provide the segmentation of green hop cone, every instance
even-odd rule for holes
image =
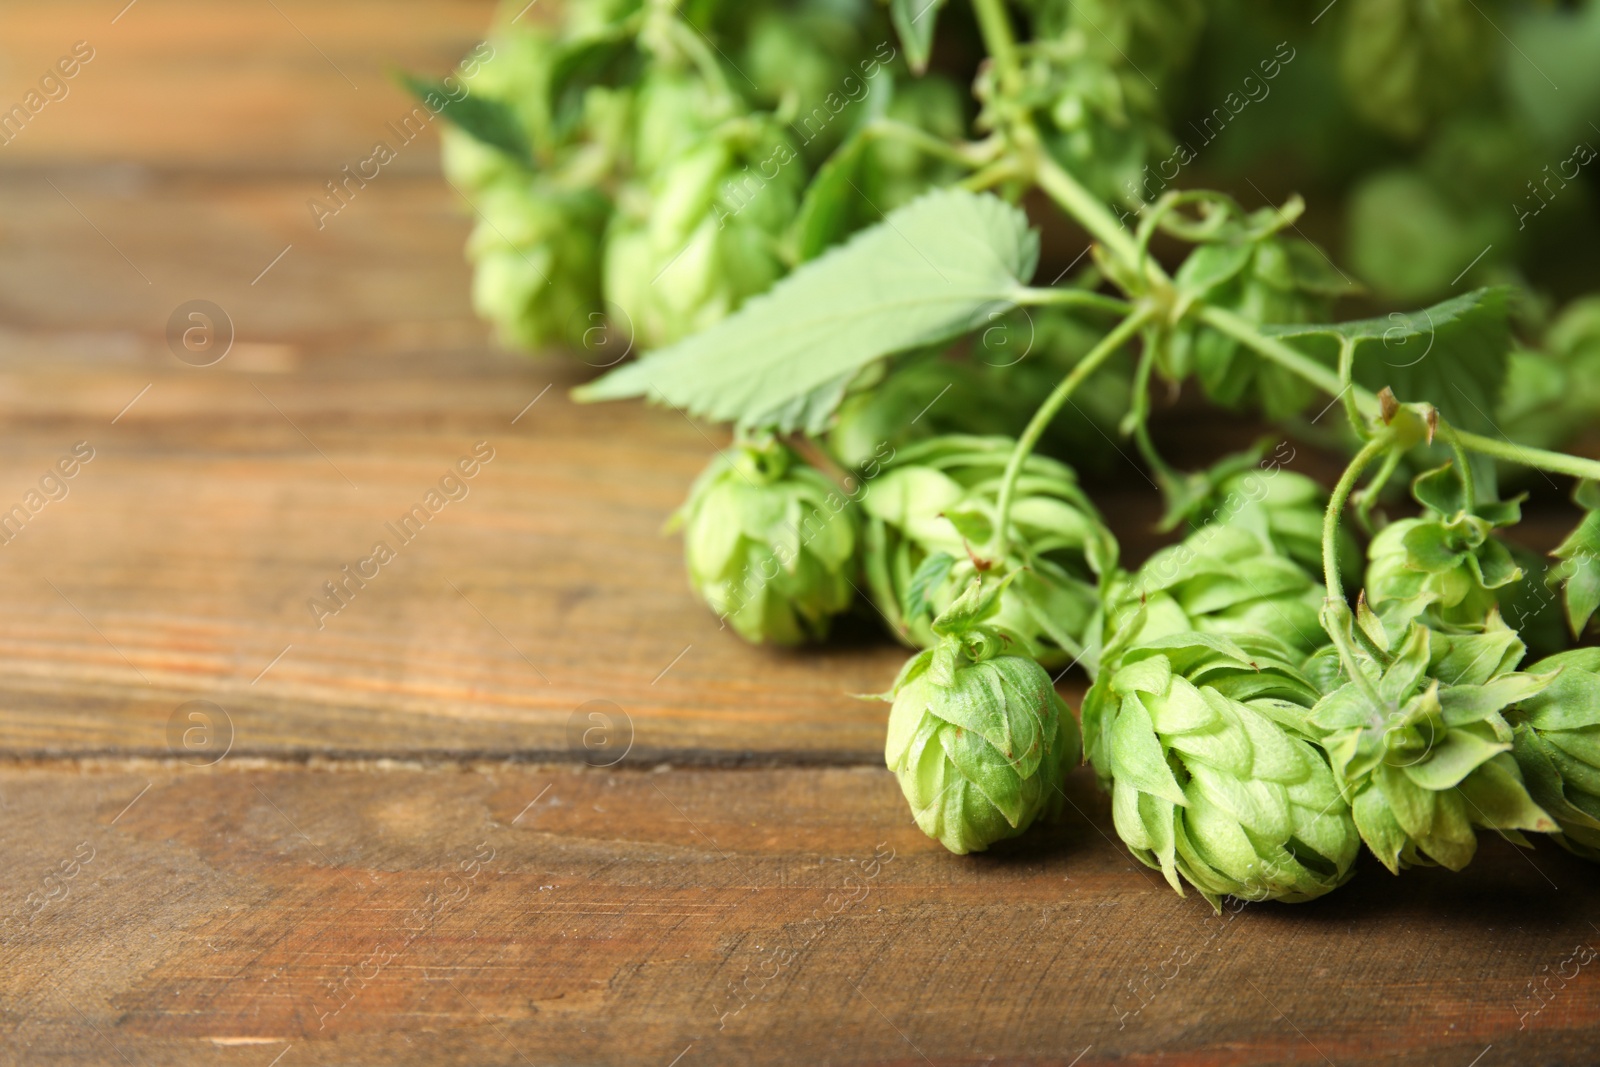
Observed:
[[[1533,799],[1551,815],[1560,829],[1553,837],[1572,852],[1592,860],[1600,860],[1600,649],[1583,648],[1545,658],[1529,668],[1532,674],[1558,673],[1544,690],[1523,700],[1505,713],[1514,730],[1513,753]]]
[[[768,441],[737,444],[716,458],[696,482],[672,523],[684,530],[686,563],[691,583],[707,605],[749,642],[793,645],[825,637],[832,617],[846,610],[853,600],[852,572],[856,566],[857,522],[849,503],[823,474],[805,464],[782,442]]]
[[[524,175],[520,181],[500,180],[480,194],[476,205],[481,215],[466,249],[475,266],[471,298],[477,313],[493,322],[507,343],[532,348],[559,340],[581,345],[586,331],[596,325],[601,305],[599,234],[609,213],[609,204],[600,193],[560,191],[532,176]]]
[[[1064,167],[1102,198],[1135,206],[1141,203],[1147,165],[1168,157],[1174,149],[1157,90],[1137,72],[1123,63],[1097,58],[1087,33],[1075,29],[1057,38],[1038,40],[1025,46],[1023,103],[1035,112],[1046,150]],[[996,88],[992,68],[981,68],[974,90],[985,107],[978,118],[980,129],[997,123],[999,112],[1012,104]]]
[[[1430,129],[1439,117],[1471,99],[1473,87],[1493,68],[1497,42],[1494,25],[1473,0],[1351,0],[1343,15],[1340,66],[1348,96],[1364,120],[1398,138],[1413,139]]]
[[[1032,0],[1026,6],[1032,9],[1035,37],[1057,38],[1076,33],[1084,38],[1090,54],[1105,62],[1130,64],[1155,79],[1182,66],[1192,52],[1205,19],[1206,6],[1203,0]]]
[[[1000,595],[991,625],[1012,640],[1016,651],[1054,669],[1082,656],[1099,604],[1097,576],[1115,566],[1117,545],[1068,466],[1042,456],[1029,456],[1021,471],[1011,509],[1012,543],[1006,560],[983,557],[995,534],[1001,477],[1015,443],[1009,438],[947,435],[900,448],[881,475],[867,484],[862,504],[867,516],[865,570],[875,602],[903,641],[926,649],[939,641],[933,619],[950,606],[975,577],[987,572],[1017,573]]]
[[[1114,658],[1116,648],[1191,631],[1224,635],[1273,634],[1303,658],[1327,642],[1318,617],[1325,595],[1323,587],[1298,562],[1278,554],[1264,532],[1225,520],[1157,552],[1135,574],[1118,576],[1107,595],[1105,635]]]
[[[1269,457],[1264,443],[1247,451],[1226,457],[1207,470],[1186,475],[1160,527],[1164,532],[1186,524],[1192,531],[1220,522],[1246,528],[1262,539],[1276,553],[1295,561],[1315,576],[1322,571],[1322,531],[1328,494],[1315,480],[1282,467],[1297,454],[1287,442],[1280,442]],[[1342,572],[1359,571],[1363,561],[1358,546],[1348,530],[1341,528],[1337,542]]]
[[[1006,585],[975,579],[934,623],[938,644],[915,655],[902,670],[888,698],[892,700],[885,750],[886,765],[895,773],[919,827],[954,853],[967,854],[1024,832],[1037,818],[1057,816],[1065,796],[1061,788],[1067,771],[1080,760],[1080,739],[1076,720],[1054,690],[1049,674],[1031,658],[1000,654],[1007,639],[990,624]]]
[[[1128,649],[1114,672],[1104,672],[1084,698],[1084,744],[1102,782],[1112,789],[1114,821],[1119,834],[1142,862],[1161,871],[1180,894],[1180,875],[1218,909],[1223,895],[1249,900],[1305,901],[1327,893],[1349,879],[1360,844],[1349,810],[1324,754],[1304,735],[1304,709],[1316,696],[1313,685],[1291,665],[1292,654],[1280,643],[1261,635],[1234,640],[1191,632]]]
[[[1328,754],[1364,842],[1391,871],[1429,860],[1456,871],[1466,866],[1476,852],[1476,827],[1495,829],[1513,841],[1526,844],[1519,831],[1551,832],[1557,825],[1531,796],[1512,753],[1514,732],[1503,714],[1507,708],[1538,694],[1551,682],[1551,676],[1513,671],[1524,652],[1521,643],[1492,611],[1482,634],[1442,634],[1414,622],[1391,650],[1383,626],[1362,607],[1364,635],[1389,658],[1388,666],[1355,652],[1362,679],[1349,679],[1318,701],[1308,719]],[[1354,647],[1349,611],[1341,602],[1326,615],[1330,630],[1343,632],[1346,647]]]
[[[1393,522],[1378,533],[1369,544],[1364,596],[1393,638],[1398,636],[1414,618],[1433,628],[1477,627],[1523,575],[1506,545],[1492,535],[1496,528],[1513,524],[1521,517],[1518,501],[1483,504],[1473,511],[1465,510],[1456,478],[1448,465],[1417,477],[1412,491],[1427,508],[1424,516]]]
[[[797,210],[803,168],[792,145],[776,126],[754,116],[698,141],[662,163],[644,183],[619,199],[619,212],[606,237],[604,277],[606,296],[632,318],[634,335],[645,349],[662,346],[707,328],[729,315],[748,297],[764,291],[786,271],[776,241]]]

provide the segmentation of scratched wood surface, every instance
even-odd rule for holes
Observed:
[[[845,694],[883,689],[903,657],[862,613],[831,646],[801,654],[750,649],[719,628],[686,591],[677,542],[659,530],[721,436],[670,411],[570,405],[565,391],[592,372],[580,363],[499,353],[469,310],[462,248],[469,212],[438,176],[432,134],[416,142],[319,232],[305,202],[409,108],[386,75],[390,65],[442,71],[477,38],[487,3],[76,1],[11,3],[0,14],[0,107],[8,107],[81,40],[95,55],[0,156],[0,516],[78,449],[72,475],[0,554],[0,1063],[245,1064],[1148,1063],[1592,1063],[1600,1001],[1593,960],[1600,904],[1592,869],[1547,846],[1525,853],[1491,841],[1465,875],[1415,870],[1397,881],[1370,863],[1340,894],[1305,907],[1252,906],[1217,917],[1135,865],[1115,841],[1107,804],[1080,770],[1064,821],[982,857],[953,858],[918,834],[879,758],[885,709]],[[476,447],[482,460],[466,489],[332,616],[313,617],[312,599]],[[186,365],[168,347],[168,319],[191,300],[213,301],[233,323],[234,346],[213,366]],[[1132,557],[1150,549],[1153,502],[1131,467],[1098,494]],[[1214,419],[1192,435],[1248,432]]]

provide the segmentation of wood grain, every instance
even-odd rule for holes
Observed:
[[[77,39],[97,56],[0,156],[0,517],[80,441],[94,454],[0,555],[0,1064],[808,1064],[1591,1064],[1600,994],[1591,960],[1600,914],[1592,869],[1545,845],[1526,853],[1493,839],[1463,875],[1421,869],[1396,880],[1369,862],[1350,886],[1320,902],[1213,914],[1130,860],[1088,775],[1073,775],[1066,819],[980,857],[951,857],[917,831],[881,758],[884,707],[846,694],[883,689],[903,658],[864,607],[830,646],[797,654],[750,648],[720,628],[686,589],[677,541],[659,530],[723,437],[666,409],[573,406],[566,390],[595,371],[572,356],[537,359],[497,351],[470,310],[462,247],[473,212],[438,176],[430,132],[319,230],[305,203],[407,106],[385,66],[441,72],[481,34],[491,7],[480,0],[212,5],[191,0],[13,3],[0,13],[0,107],[19,97]],[[306,605],[481,441],[494,458],[322,628]],[[197,298],[222,306],[237,335],[226,357],[206,368],[180,362],[167,342],[173,310]],[[1132,560],[1153,547],[1154,496],[1131,465],[1094,490]],[[1184,461],[1247,439],[1252,427],[1218,416],[1168,422]]]
[[[0,747],[19,753],[164,751],[166,723],[183,702],[207,698],[229,712],[241,753],[501,752],[531,759],[566,751],[572,713],[593,698],[616,702],[635,724],[635,758],[878,760],[885,708],[848,695],[886,689],[904,658],[865,603],[832,646],[800,653],[748,647],[721,626],[688,591],[677,540],[661,529],[726,434],[669,410],[571,404],[566,391],[596,370],[568,353],[539,359],[493,350],[467,304],[466,211],[446,186],[403,178],[370,188],[328,232],[300,242],[255,285],[250,280],[272,258],[270,232],[293,238],[298,181],[156,182],[129,193],[89,181],[49,184],[27,176],[0,180],[26,208],[0,243],[0,291],[9,342],[0,353],[0,512],[20,500],[62,453],[83,440],[96,450],[62,501],[50,504],[0,554],[0,582],[10,610],[0,620]],[[170,352],[165,330],[174,307],[200,297],[222,306],[236,328],[235,348],[212,367],[189,367]],[[387,530],[481,440],[496,457],[410,546]],[[1134,559],[1151,548],[1154,501],[1138,477],[1100,496]],[[382,540],[399,554],[335,617],[314,615],[307,603]]]
[[[249,174],[338,168],[366,157],[385,124],[408,113],[412,104],[391,78],[394,67],[438,75],[445,73],[483,37],[495,8],[493,0],[345,0],[332,4],[298,0],[229,4],[176,0],[62,0],[6,5],[0,39],[0,101],[9,110],[80,40],[94,55],[67,84],[67,96],[44,105],[12,143],[0,147],[0,159],[10,166],[103,166]],[[426,153],[402,153],[393,168],[414,173],[432,173],[435,165]]]
[[[1073,776],[1063,824],[982,857],[952,857],[911,827],[892,776],[874,769],[594,771],[566,766],[284,765],[228,759],[207,770],[140,762],[8,767],[0,772],[1,837],[16,886],[7,893],[8,965],[0,978],[6,1062],[98,1061],[187,1062],[293,1063],[659,1063],[891,1064],[1328,1063],[1460,1064],[1521,1062],[1590,1063],[1600,988],[1592,962],[1600,900],[1590,868],[1546,846],[1526,854],[1492,841],[1463,875],[1418,869],[1396,879],[1370,864],[1340,893],[1310,905],[1254,905],[1216,917],[1198,898],[1181,899],[1113,844],[1107,805],[1085,773]],[[59,899],[43,903],[42,875],[91,849]]]

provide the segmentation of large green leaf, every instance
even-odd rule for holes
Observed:
[[[1037,266],[1038,238],[1020,209],[996,197],[951,188],[928,193],[815,260],[803,264],[768,293],[751,299],[736,313],[707,330],[618,369],[575,392],[580,402],[647,396],[704,417],[751,427],[775,424],[798,399],[884,356],[954,338],[1015,307],[1018,295]]]
[[[1289,341],[1350,340],[1354,341],[1354,381],[1376,392],[1387,385],[1402,402],[1430,402],[1454,425],[1476,432],[1497,433],[1491,415],[1497,408],[1507,373],[1511,343],[1508,315],[1510,289],[1494,288],[1477,290],[1418,311],[1329,325],[1261,327],[1263,331]]]

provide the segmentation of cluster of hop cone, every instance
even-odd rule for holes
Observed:
[[[1027,460],[1011,505],[1008,537],[997,538],[998,491],[1011,439],[944,435],[905,448],[842,487],[779,440],[742,441],[712,462],[680,513],[688,570],[697,593],[749,641],[793,644],[821,637],[862,587],[898,637],[918,649],[893,683],[885,755],[921,828],[956,854],[982,850],[1061,812],[1066,776],[1085,759],[1111,796],[1116,830],[1130,849],[1181,892],[1185,880],[1215,905],[1222,899],[1308,901],[1350,879],[1362,842],[1393,872],[1417,863],[1461,869],[1473,858],[1479,829],[1492,829],[1522,846],[1537,832],[1590,859],[1600,857],[1600,649],[1576,649],[1524,666],[1525,645],[1499,612],[1524,574],[1494,530],[1518,520],[1516,503],[1469,506],[1448,467],[1417,478],[1421,516],[1390,523],[1370,542],[1356,607],[1328,598],[1319,576],[1326,495],[1314,481],[1269,464],[1218,479],[1189,536],[1130,572],[1118,567],[1117,543],[1065,464],[1038,455]],[[1093,679],[1077,719],[1058,695],[1051,675],[1077,664]],[[1346,536],[1335,553],[1359,566],[1359,551]]]

